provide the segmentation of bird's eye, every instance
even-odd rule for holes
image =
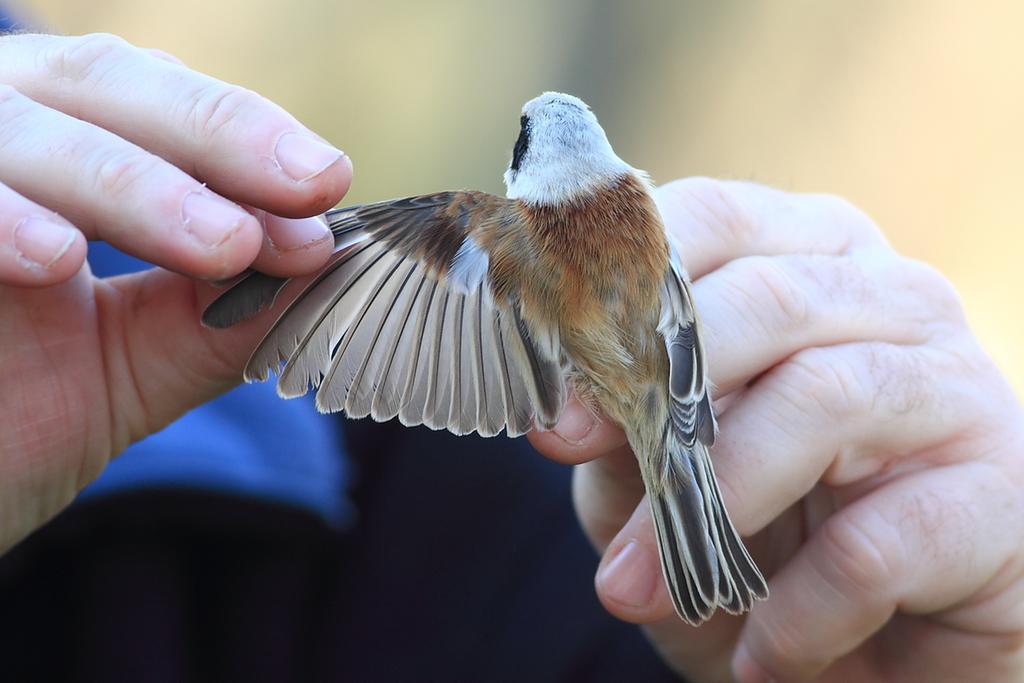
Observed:
[[[522,115],[520,120],[521,128],[519,136],[514,147],[512,162],[510,167],[512,171],[518,171],[523,157],[527,149],[529,142],[529,119],[527,115]]]

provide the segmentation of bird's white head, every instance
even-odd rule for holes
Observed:
[[[520,134],[514,148],[512,161],[504,176],[508,197],[532,204],[550,205],[576,200],[606,185],[633,169],[616,155],[596,117],[583,101],[573,96],[555,92],[547,92],[525,103],[522,112]]]

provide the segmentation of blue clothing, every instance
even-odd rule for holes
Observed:
[[[86,499],[115,492],[148,488],[183,488],[222,492],[294,505],[314,512],[333,525],[345,525],[352,516],[347,494],[350,472],[342,447],[341,420],[316,413],[311,400],[282,401],[275,393],[272,382],[241,386],[217,399],[195,409],[164,430],[133,445],[111,463],[98,480],[84,490],[79,498]],[[148,264],[120,252],[105,243],[90,243],[89,261],[95,275],[102,277],[143,270]]]

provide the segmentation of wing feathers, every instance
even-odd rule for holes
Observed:
[[[397,416],[406,425],[422,424],[460,434],[476,431],[489,437],[505,429],[509,435],[518,435],[538,424],[546,429],[556,422],[565,399],[565,383],[560,362],[561,352],[556,328],[533,329],[524,319],[515,300],[497,300],[490,280],[489,253],[478,240],[480,232],[494,224],[509,232],[516,229],[517,211],[512,201],[479,192],[450,192],[333,210],[327,216],[335,236],[336,252],[316,277],[299,282],[298,295],[288,304],[251,356],[245,370],[246,381],[264,380],[273,372],[278,373],[278,392],[286,398],[301,395],[315,387],[318,409],[384,420]],[[251,272],[229,287],[204,313],[204,323],[213,326],[228,326],[272,304],[288,281]],[[505,283],[502,292],[516,292]]]
[[[286,361],[296,350],[307,345],[320,324],[330,312],[330,303],[323,298],[327,295],[342,291],[357,264],[364,263],[380,251],[368,242],[352,250],[335,254],[324,269],[309,283],[282,313],[254,351],[247,363],[244,377],[246,381],[265,381],[271,372],[278,372],[281,361]]]
[[[498,350],[497,354],[501,375],[506,407],[506,416],[509,436],[518,436],[527,432],[532,425],[529,404],[529,394],[524,377],[518,370],[517,359],[505,340],[510,337],[510,327],[507,316],[501,315],[494,321],[495,337]],[[513,338],[518,333],[512,333]]]
[[[431,376],[433,363],[434,345],[434,330],[439,287],[437,281],[431,280],[429,284],[429,290],[418,306],[415,333],[410,346],[410,359],[412,364],[408,372],[399,410],[400,421],[407,426],[423,424],[426,407],[426,399],[432,390]]]
[[[311,305],[317,312],[314,320],[298,343],[287,356],[286,363],[278,378],[278,393],[285,398],[304,395],[310,386],[319,386],[323,375],[327,372],[336,347],[353,319],[360,311],[359,303],[371,294],[377,281],[387,270],[395,259],[377,245],[371,245],[352,259],[345,261],[336,270],[336,276],[307,290],[305,298],[311,299]],[[290,326],[290,316],[281,318],[278,324]]]
[[[418,355],[418,340],[421,329],[420,322],[420,314],[426,294],[426,280],[420,275],[416,275],[414,284],[407,286],[403,304],[396,320],[398,327],[391,336],[390,342],[385,354],[386,359],[378,381],[378,389],[371,404],[371,414],[376,420],[381,421],[398,414],[402,404],[402,396],[410,374],[415,368],[415,362]]]
[[[678,256],[673,249],[670,268],[666,275],[662,292],[663,299],[660,329],[665,338],[670,368],[669,374],[670,416],[679,437],[685,445],[692,447],[699,440],[708,448],[714,444],[717,427],[710,400],[710,393],[706,375],[707,363],[698,339],[696,315]]]
[[[278,294],[288,280],[253,271],[249,271],[241,276],[238,280],[230,284],[228,290],[212,302],[205,310],[202,317],[202,322],[205,326],[216,329],[227,328],[250,317],[273,304]]]
[[[410,281],[414,279],[415,264],[402,260],[374,294],[371,302],[366,302],[367,316],[359,324],[357,330],[365,339],[368,334],[373,336],[367,343],[365,350],[360,352],[361,362],[357,355],[352,358],[359,366],[348,389],[345,410],[351,417],[364,417],[371,414],[374,400],[380,389],[381,374],[391,358],[389,351],[402,333],[403,313],[409,307],[407,302]]]
[[[424,422],[428,426],[434,429],[446,428],[450,414],[451,397],[451,345],[455,341],[448,337],[452,327],[452,295],[446,289],[439,309],[435,336],[433,340],[435,364],[432,370],[431,383],[432,389]]]
[[[517,342],[512,347],[514,351],[520,354],[519,365],[529,369],[527,387],[541,427],[551,429],[557,421],[558,416],[565,399],[565,390],[564,381],[560,365],[556,359],[542,353],[541,349],[535,344],[529,328],[517,311],[513,309],[512,313]],[[549,333],[548,340],[553,337]]]

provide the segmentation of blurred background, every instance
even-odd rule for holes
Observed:
[[[240,0],[113,0],[84,3],[79,0],[28,0],[26,7],[52,31],[71,33],[106,31],[176,54],[192,67],[268,95],[351,155],[358,173],[348,201],[357,202],[458,187],[497,191],[517,133],[519,108],[525,100],[548,88],[576,93],[592,105],[621,156],[662,182],[688,174],[750,179],[792,190],[833,192],[848,197],[877,219],[898,249],[936,265],[956,282],[983,342],[1024,394],[1024,323],[1020,259],[1024,244],[1024,40],[1024,2],[961,3],[930,0],[756,3],[736,1],[562,2],[360,2]]]

